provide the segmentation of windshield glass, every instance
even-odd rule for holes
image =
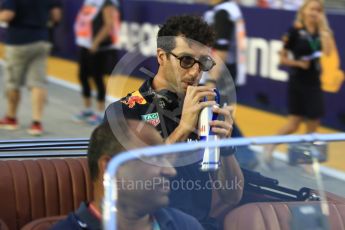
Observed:
[[[221,156],[217,158],[206,152],[218,151],[215,147],[191,149],[191,145],[184,150],[175,146],[163,147],[161,152],[169,155],[151,157],[141,156],[132,162],[127,163],[122,167],[137,168],[147,172],[141,173],[135,170],[131,170],[124,174],[121,167],[116,179],[119,193],[117,201],[121,208],[123,192],[133,189],[141,194],[152,193],[151,195],[145,194],[149,199],[143,199],[141,204],[150,207],[157,200],[162,202],[162,196],[169,200],[169,207],[185,210],[192,216],[207,215],[208,210],[217,218],[221,219],[226,216],[224,224],[229,229],[242,229],[238,227],[247,224],[255,230],[260,225],[267,227],[279,225],[284,226],[288,229],[306,229],[310,228],[326,229],[330,227],[329,219],[338,212],[333,204],[345,201],[344,171],[340,169],[331,169],[327,161],[341,152],[337,147],[345,144],[344,142],[319,141],[315,142],[284,143],[276,146],[272,155],[266,155],[271,145],[260,145],[238,146],[235,155],[242,167],[243,179],[234,173],[231,177],[224,176],[223,171],[228,165],[228,159]],[[136,173],[145,178],[134,181],[127,181],[124,177],[132,176]],[[242,200],[236,201],[236,195],[238,191],[242,192]],[[241,212],[246,212],[252,219],[241,218]],[[206,209],[208,201],[211,205],[211,209]],[[231,149],[222,147],[219,152]],[[237,228],[233,225],[232,221],[237,221]],[[262,222],[265,218],[269,218],[269,222]],[[166,205],[159,206],[164,209]],[[143,155],[147,154],[143,149]],[[140,211],[143,207],[137,207]],[[122,212],[120,207],[118,214]],[[234,202],[225,203],[230,200]],[[229,197],[224,199],[224,195]],[[218,161],[219,165],[215,166]]]

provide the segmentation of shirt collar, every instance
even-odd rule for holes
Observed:
[[[86,225],[88,229],[101,229],[101,223],[99,219],[91,213],[90,209],[89,211],[88,203],[82,202],[78,210],[77,209],[76,214],[80,222],[79,225],[85,227],[85,225]]]
[[[164,97],[165,96],[171,100],[171,99],[176,97],[176,104],[170,106],[173,107],[170,109],[171,111],[176,109],[177,108],[175,116],[177,114],[181,114],[182,112],[182,108],[183,100],[182,100],[179,98],[178,98],[177,94],[167,90],[165,90],[171,93],[169,94],[174,94],[174,96],[168,96],[168,93],[163,93],[162,94],[163,90],[158,92],[158,93],[152,88],[153,82],[153,78],[148,80],[147,80],[143,83],[139,89],[140,94],[144,97],[147,102],[151,103],[153,102],[155,97],[157,94]]]
[[[153,79],[150,79],[145,81],[144,82],[139,89],[140,94],[146,99],[144,100],[146,100],[151,103],[153,99],[155,92],[153,88],[152,89]]]
[[[159,224],[159,225],[161,228],[162,229],[176,229],[176,228],[173,217],[172,216],[168,211],[168,208],[161,208],[157,210],[153,215],[156,219]]]
[[[88,203],[83,202],[80,206],[76,212],[76,214],[80,222],[78,224],[83,227],[89,229],[101,229],[101,222],[97,217],[93,215],[91,211],[89,210]],[[172,215],[169,213],[168,208],[159,208],[153,215],[154,217],[157,221],[161,229],[176,229],[176,227]]]

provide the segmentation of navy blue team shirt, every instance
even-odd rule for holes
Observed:
[[[60,0],[4,0],[1,5],[1,9],[12,10],[15,14],[14,19],[9,23],[6,36],[6,43],[12,45],[19,45],[26,44],[39,41],[48,41],[49,37],[48,27],[47,26],[50,15],[50,10],[56,7],[61,7]]]
[[[175,209],[169,208],[161,208],[154,213],[153,216],[156,220],[161,230],[185,230],[190,229],[197,230],[201,230],[203,229],[196,219],[182,212]],[[52,227],[51,230],[80,230],[84,229],[95,230],[101,229],[101,221],[91,213],[87,203],[82,203],[79,208],[75,213],[70,213],[67,218],[59,222]]]

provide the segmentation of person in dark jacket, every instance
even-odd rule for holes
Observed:
[[[124,230],[159,230],[172,230],[203,229],[196,219],[182,212],[172,208],[166,208],[169,202],[169,192],[170,186],[167,182],[169,178],[176,175],[176,171],[165,157],[157,157],[154,161],[138,159],[126,163],[120,167],[116,176],[118,188],[117,221],[118,224],[117,229]],[[67,218],[59,222],[51,228],[54,230],[61,229],[67,230],[70,229],[102,229],[102,203],[104,195],[103,180],[103,176],[107,165],[111,158],[117,154],[127,150],[124,146],[132,148],[143,147],[147,145],[155,145],[163,143],[162,139],[156,130],[148,124],[141,122],[132,120],[128,120],[122,136],[125,139],[115,137],[108,123],[103,123],[95,129],[91,136],[88,151],[88,162],[94,189],[94,200],[90,202],[83,202],[75,213],[69,214]],[[127,130],[133,129],[141,124],[142,129],[133,133]],[[120,121],[117,125],[124,127]]]
[[[7,100],[7,106],[4,118],[0,119],[0,129],[14,130],[18,129],[19,125],[17,118],[17,112],[21,96],[20,88],[25,84],[31,90],[32,98],[32,122],[30,127],[27,132],[32,135],[41,135],[44,131],[42,123],[44,106],[46,101],[46,93],[47,75],[46,73],[47,61],[50,51],[48,22],[57,23],[61,20],[62,15],[61,8],[61,4],[59,0],[38,0],[34,1],[28,0],[4,0],[0,6],[0,21],[8,23],[6,38],[5,55],[6,64],[5,73],[5,88]]]

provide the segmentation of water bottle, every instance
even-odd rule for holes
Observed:
[[[218,116],[218,114],[217,113],[213,113],[212,108],[212,106],[208,106],[202,110],[199,116],[198,129],[199,131],[200,141],[214,141],[219,139],[219,137],[212,132],[211,127],[208,123],[212,120],[216,120]],[[201,170],[204,171],[215,171],[219,168],[220,162],[219,163],[220,155],[220,151],[219,147],[206,147],[204,151],[203,160],[201,164]],[[219,93],[217,89],[214,90],[216,94],[215,100],[217,104],[220,104],[220,97]],[[206,101],[207,100],[205,96],[204,101]]]

